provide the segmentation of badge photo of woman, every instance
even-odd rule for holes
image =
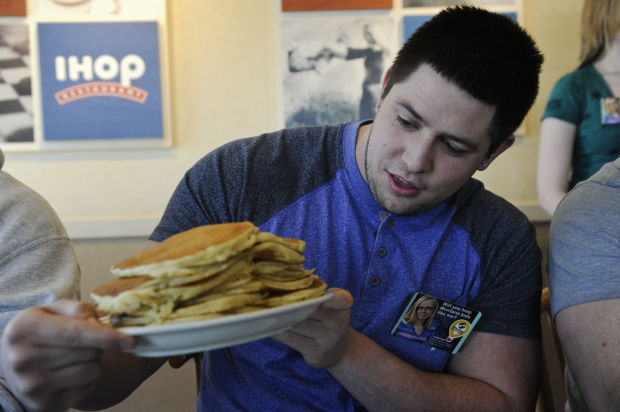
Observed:
[[[435,324],[433,323],[434,317],[439,305],[437,299],[431,296],[425,295],[416,300],[408,312],[404,316],[398,326],[397,334],[416,341],[425,342],[434,335],[436,328]]]

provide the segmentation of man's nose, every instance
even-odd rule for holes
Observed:
[[[409,172],[414,173],[423,173],[428,172],[433,169],[434,152],[435,150],[432,137],[426,135],[422,132],[417,134],[414,136],[410,136],[405,145],[402,158]]]

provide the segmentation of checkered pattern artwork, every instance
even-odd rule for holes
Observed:
[[[34,142],[30,63],[29,59],[28,27],[24,24],[0,24],[0,142]]]

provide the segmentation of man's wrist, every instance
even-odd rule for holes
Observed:
[[[327,371],[333,374],[337,374],[339,370],[346,368],[346,367],[354,357],[355,347],[355,342],[359,342],[359,340],[361,333],[349,326],[349,330],[344,344],[340,354],[335,362],[331,365],[326,367]]]

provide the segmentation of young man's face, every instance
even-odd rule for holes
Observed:
[[[358,165],[378,203],[390,212],[403,215],[417,214],[433,207],[445,200],[457,191],[477,169],[482,170],[499,154],[513,143],[512,137],[491,155],[487,156],[491,141],[488,131],[494,112],[494,107],[479,101],[441,76],[428,65],[423,65],[405,80],[394,85],[387,95],[380,102],[379,109],[372,125],[359,130],[356,152]]]

